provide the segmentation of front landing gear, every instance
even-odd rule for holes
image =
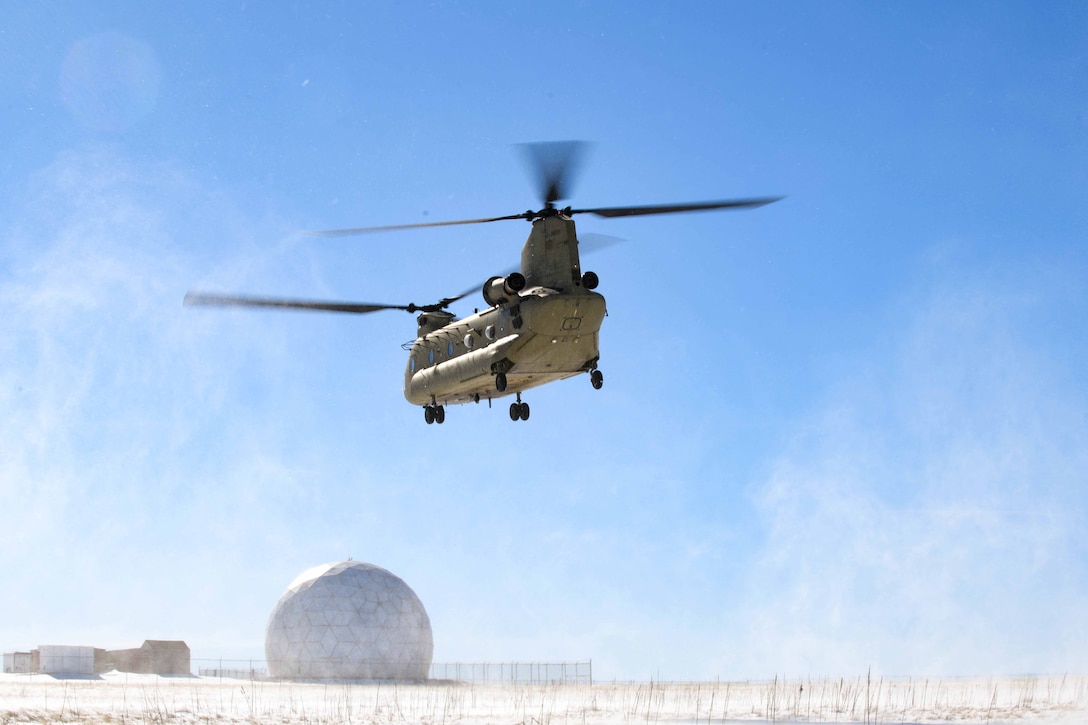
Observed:
[[[440,424],[444,423],[445,419],[445,415],[444,406],[440,405],[428,405],[424,407],[424,416],[427,424],[431,424],[435,423]]]
[[[530,414],[530,409],[528,404],[521,401],[520,393],[517,393],[517,402],[515,402],[510,404],[509,413],[511,420],[516,422],[517,420],[528,421]]]

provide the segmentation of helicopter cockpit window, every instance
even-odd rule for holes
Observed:
[[[410,358],[410,372],[412,373],[416,372],[416,358],[413,354]]]

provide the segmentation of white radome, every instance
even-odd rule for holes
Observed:
[[[433,641],[430,621],[421,601],[403,580],[386,570],[370,564],[350,560],[322,565],[306,570],[292,582],[277,603],[269,619],[266,636],[266,654],[270,675],[275,678],[313,680],[427,680],[433,653]]]

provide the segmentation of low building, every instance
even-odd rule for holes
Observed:
[[[39,653],[39,664],[38,671],[43,674],[64,675],[68,676],[77,675],[95,675],[95,648],[87,646],[55,645],[40,645],[38,649]]]
[[[191,654],[188,645],[183,641],[146,640],[140,648],[117,650],[99,650],[96,654],[94,669],[99,673],[115,670],[122,672],[167,675],[191,675]]]
[[[67,676],[80,675],[92,675],[116,670],[121,672],[166,675],[191,675],[191,648],[183,641],[146,640],[140,648],[113,650],[81,646],[43,645],[29,652],[18,652],[4,653],[4,673],[37,673]]]
[[[30,652],[15,652],[4,654],[4,658],[3,673],[31,673],[37,670],[35,663],[34,653]]]

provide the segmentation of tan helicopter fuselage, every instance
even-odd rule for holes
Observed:
[[[419,315],[419,336],[411,345],[405,376],[404,396],[410,403],[421,406],[454,404],[498,398],[595,369],[599,356],[599,331],[606,313],[605,297],[587,288],[580,268],[575,223],[559,213],[535,220],[523,250],[521,268],[526,284],[521,290],[510,289],[503,278],[493,278],[484,287],[484,298],[491,306],[459,321],[444,311]],[[498,375],[504,376],[505,387],[501,391],[495,382]]]

